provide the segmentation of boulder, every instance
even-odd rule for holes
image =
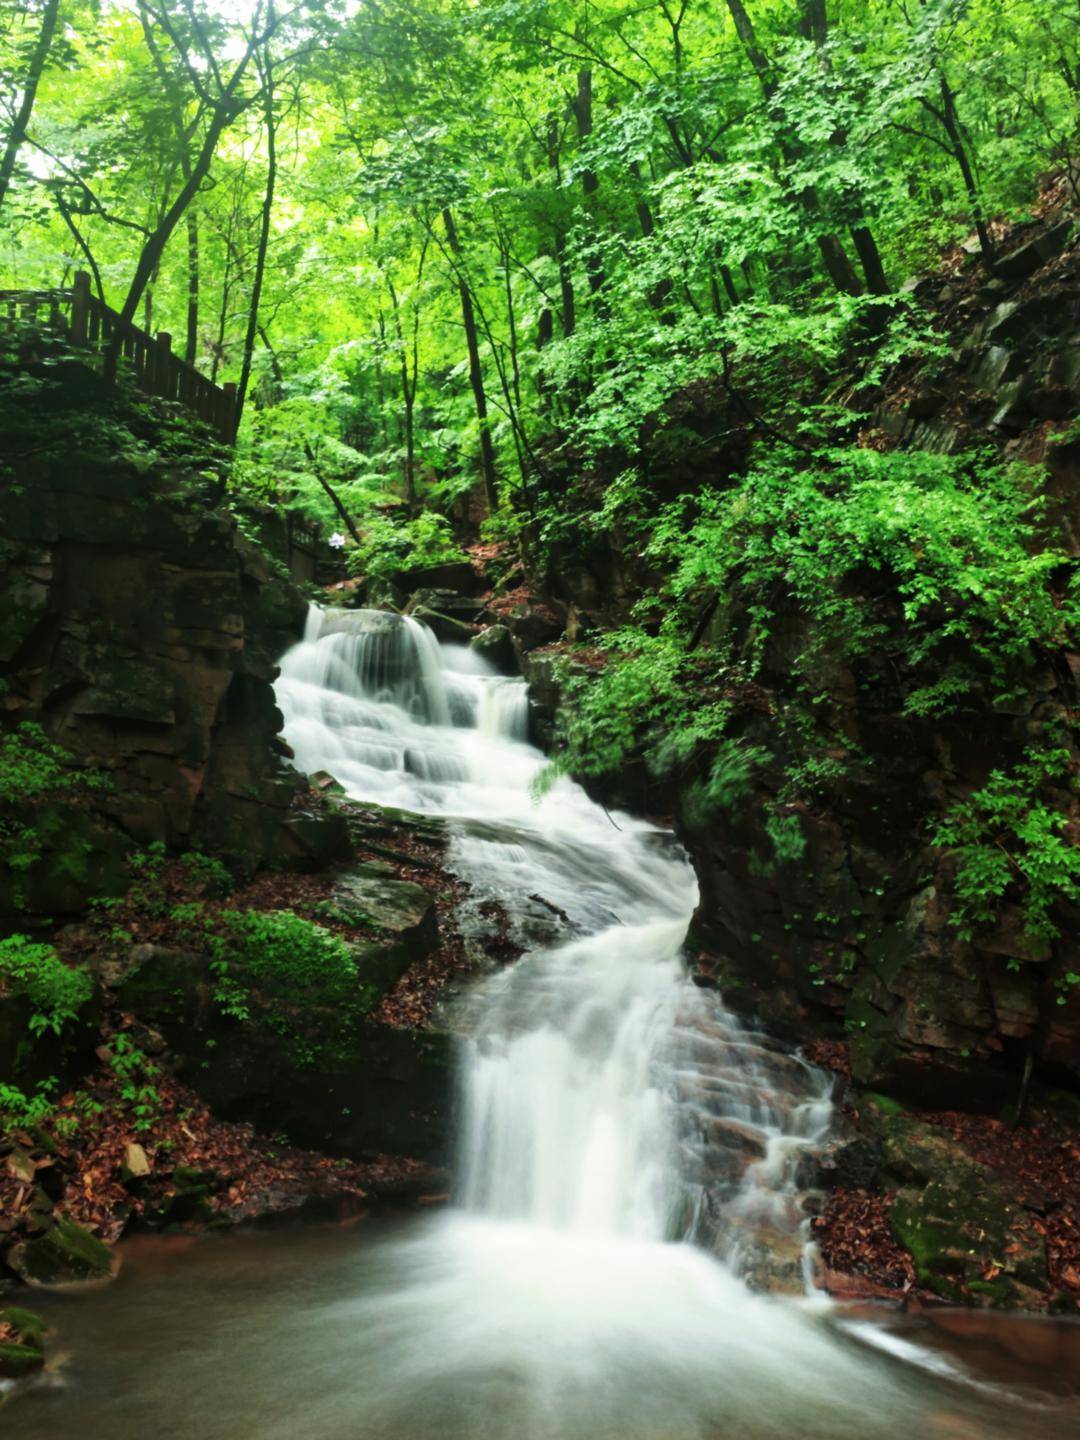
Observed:
[[[41,1368],[44,1363],[44,1321],[34,1313],[18,1307],[10,1307],[0,1311],[0,1379],[19,1379]]]
[[[399,956],[406,965],[435,949],[439,940],[434,898],[428,890],[416,884],[398,878],[393,866],[370,862],[352,868],[337,881],[328,902],[347,922],[374,929],[386,936],[393,954]]]
[[[996,274],[1004,280],[1016,282],[1026,278],[1063,250],[1068,242],[1073,226],[1071,218],[1066,218],[1040,232],[1032,239],[997,259],[994,266]]]
[[[423,624],[434,633],[437,639],[444,642],[466,645],[470,643],[475,633],[474,626],[470,623],[438,612],[424,605],[419,605],[411,611],[412,618]]]
[[[412,613],[419,608],[430,609],[444,616],[470,624],[475,624],[485,609],[484,601],[466,596],[452,590],[425,587],[410,596],[405,613]]]
[[[32,1286],[46,1288],[104,1280],[115,1274],[115,1257],[106,1245],[70,1220],[56,1217],[41,1234],[17,1244],[5,1256],[7,1266],[23,1282]]]
[[[465,595],[476,594],[482,582],[470,562],[463,560],[416,567],[396,573],[392,578],[397,589],[404,594],[411,594],[418,590],[427,589],[451,590]]]
[[[513,607],[507,623],[520,654],[556,642],[563,634],[565,622],[563,616],[550,607],[523,604]]]
[[[509,629],[500,623],[489,626],[471,639],[469,647],[502,674],[512,676],[521,673],[517,656]]]
[[[920,1282],[945,1299],[976,1304],[1045,1308],[1043,1296],[1048,1280],[1045,1246],[1030,1217],[991,1170],[971,1157],[948,1131],[902,1114],[878,1113],[885,1180],[900,1184],[890,1204],[890,1224],[898,1240],[911,1252]]]

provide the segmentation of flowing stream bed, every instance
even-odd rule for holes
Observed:
[[[56,1328],[55,1365],[3,1407],[5,1434],[94,1440],[192,1436],[204,1440],[488,1440],[862,1440],[920,1432],[931,1439],[1075,1435],[1080,1421],[1080,1326],[950,1313],[923,1320],[838,1308],[804,1291],[805,1207],[798,1161],[831,1133],[830,1080],[737,1019],[686,979],[681,950],[697,894],[691,868],[670,835],[637,818],[605,811],[565,778],[537,793],[545,758],[526,742],[527,696],[523,683],[497,675],[470,650],[441,645],[418,623],[380,612],[312,612],[304,640],[284,657],[277,693],[299,769],[331,771],[354,798],[446,818],[451,829],[450,864],[471,885],[474,905],[494,897],[511,916],[524,958],[478,982],[460,1006],[459,1141],[454,1205],[435,1218],[263,1235],[132,1242],[120,1281],[97,1294],[47,1297],[40,1307]]]

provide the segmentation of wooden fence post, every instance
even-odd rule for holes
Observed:
[[[81,345],[87,343],[89,313],[91,293],[91,277],[86,271],[77,271],[74,276],[71,294],[71,316],[70,339],[73,344]]]
[[[235,439],[234,429],[235,423],[237,384],[233,382],[226,382],[222,387],[225,400],[222,428],[223,439],[230,443]]]
[[[172,338],[170,333],[158,331],[153,349],[153,363],[154,369],[153,384],[155,393],[164,398],[171,399],[172,359],[171,352]]]

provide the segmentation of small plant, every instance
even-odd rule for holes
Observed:
[[[55,1104],[52,1098],[58,1083],[55,1077],[49,1077],[39,1085],[32,1095],[28,1095],[16,1086],[0,1081],[0,1134],[17,1129],[39,1125],[49,1120],[54,1112]]]
[[[16,934],[0,941],[0,978],[8,988],[14,986],[25,992],[33,1007],[29,1022],[31,1032],[36,1035],[49,1031],[58,1035],[67,1023],[75,1019],[79,1011],[93,994],[93,984],[86,969],[64,965],[51,945],[32,942],[26,935]]]
[[[357,974],[355,961],[347,944],[325,928],[285,910],[275,911],[222,911],[223,936],[228,946],[228,958],[242,968],[268,997],[294,1002],[314,995],[321,1004],[338,1005],[350,1002],[355,996]]]
[[[118,1032],[113,1038],[110,1047],[109,1064],[119,1083],[119,1097],[130,1109],[136,1130],[141,1132],[151,1129],[160,1112],[162,1099],[155,1083],[161,1069],[123,1032]]]
[[[955,805],[933,831],[933,843],[951,850],[956,864],[955,889],[959,904],[954,922],[968,940],[976,926],[995,924],[1001,904],[1013,893],[1020,904],[1026,934],[1038,941],[1054,940],[1060,932],[1054,911],[1060,902],[1080,902],[1080,851],[1064,834],[1067,818],[1041,795],[1049,782],[1067,783],[1071,754],[1062,747],[1029,750],[1021,763],[1008,770],[994,770],[985,785],[966,800]]]

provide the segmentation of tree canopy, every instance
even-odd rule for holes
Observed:
[[[183,355],[214,379],[239,382],[243,407],[238,472],[275,495],[328,504],[310,474],[320,464],[340,478],[352,506],[383,496],[447,513],[480,480],[488,512],[534,516],[552,490],[552,458],[629,451],[642,424],[682,389],[752,356],[761,386],[783,388],[789,367],[835,351],[858,335],[919,330],[902,283],[944,245],[970,233],[993,264],[993,216],[1021,216],[1042,170],[1074,163],[1080,38],[1075,0],[679,0],[246,0],[236,8],[205,0],[6,0],[0,43],[6,141],[0,161],[0,264],[7,287],[54,287],[89,269],[99,294],[126,318],[182,338]]]

